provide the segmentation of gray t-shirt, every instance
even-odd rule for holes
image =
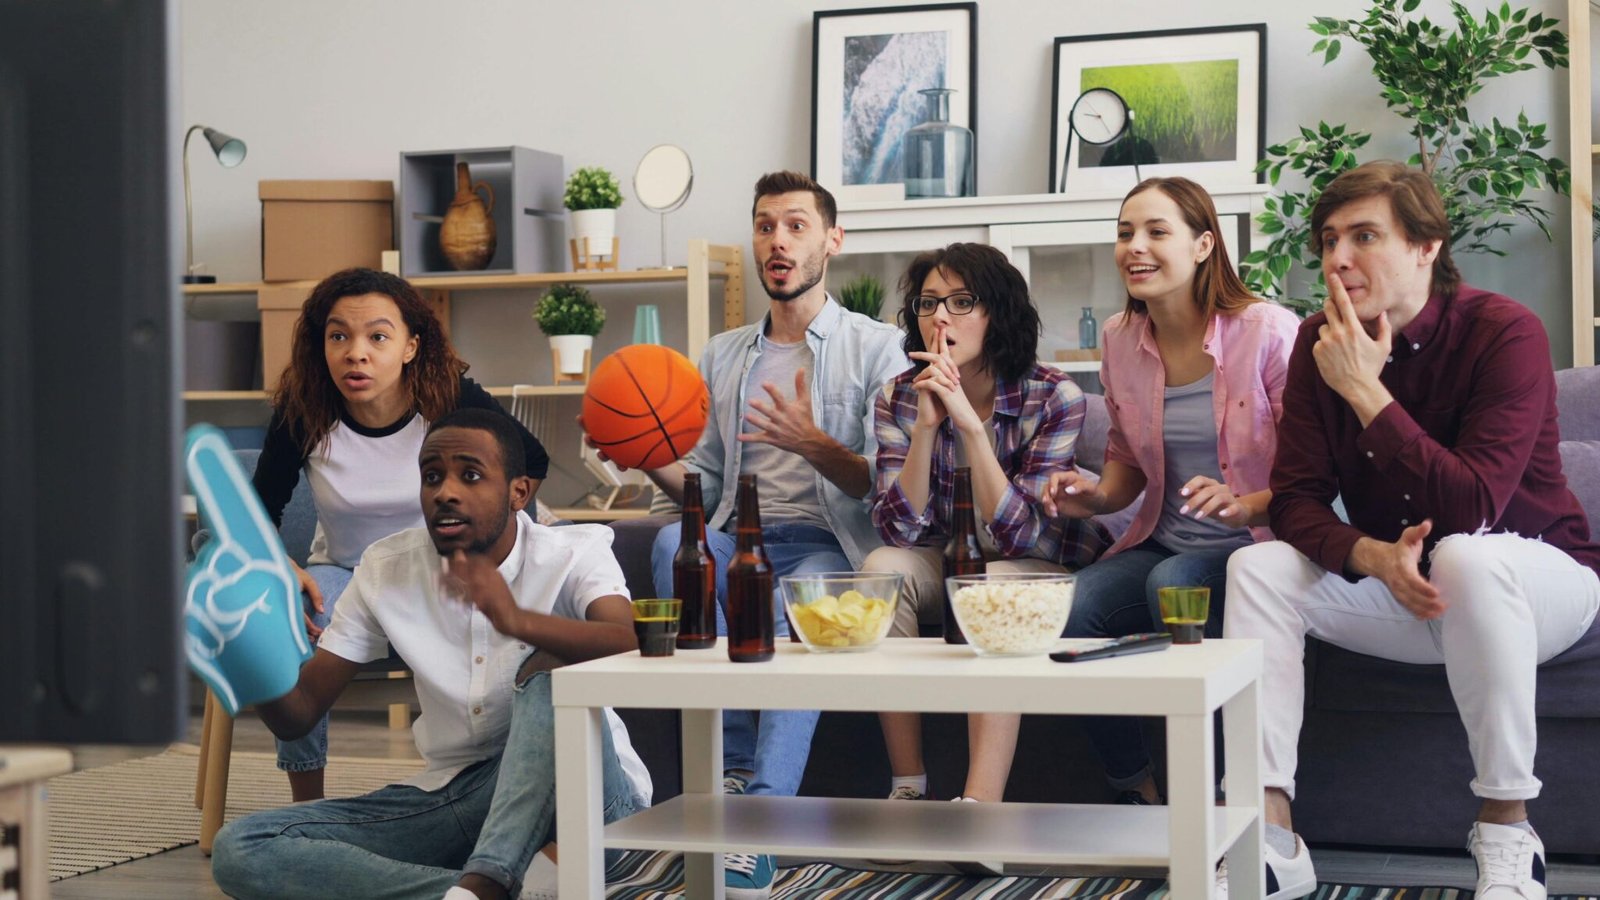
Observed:
[[[823,513],[817,485],[818,472],[802,456],[765,443],[743,443],[740,464],[741,473],[756,473],[760,499],[760,513],[763,526],[778,524],[808,524],[827,529],[828,525]],[[785,399],[793,399],[796,371],[805,369],[808,386],[814,375],[814,353],[805,341],[787,344],[772,342],[762,335],[759,345],[760,352],[749,370],[745,386],[746,413],[750,412],[749,401],[756,398],[771,406],[772,399],[762,384],[771,382]],[[741,417],[741,434],[757,430]]]
[[[1164,392],[1163,433],[1165,464],[1165,491],[1162,513],[1150,537],[1174,552],[1238,548],[1249,545],[1253,540],[1249,530],[1222,525],[1211,516],[1198,520],[1179,511],[1188,501],[1179,492],[1188,481],[1199,474],[1222,482],[1217,452],[1218,440],[1213,402],[1214,372],[1208,372],[1204,377],[1187,385],[1166,387]]]

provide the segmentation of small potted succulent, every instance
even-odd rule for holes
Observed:
[[[586,288],[571,284],[557,284],[548,289],[540,298],[533,313],[540,330],[549,337],[552,353],[558,362],[557,375],[583,376],[586,372],[585,359],[593,344],[593,339],[603,327],[606,317],[604,309],[593,300]]]
[[[623,200],[617,179],[604,167],[584,167],[576,170],[565,183],[564,204],[571,213],[573,233],[577,241],[580,256],[591,257],[610,256],[616,225],[616,210]]]

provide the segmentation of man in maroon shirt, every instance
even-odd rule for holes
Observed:
[[[1277,540],[1242,549],[1230,559],[1225,635],[1265,641],[1264,741],[1269,899],[1304,896],[1317,885],[1309,854],[1292,829],[1290,814],[1304,691],[1303,651],[1306,634],[1361,653],[1417,664],[1444,664],[1468,737],[1476,774],[1470,788],[1483,802],[1467,839],[1478,865],[1478,900],[1545,900],[1543,847],[1527,820],[1525,800],[1535,797],[1535,668],[1579,640],[1600,609],[1600,546],[1591,541],[1585,516],[1561,472],[1554,380],[1547,337],[1538,318],[1514,300],[1462,284],[1449,252],[1450,225],[1430,177],[1394,162],[1374,162],[1344,173],[1327,187],[1313,210],[1311,233],[1319,243],[1330,296],[1322,312],[1303,323],[1289,365],[1269,512]],[[1346,525],[1331,508],[1341,496],[1350,515]]]

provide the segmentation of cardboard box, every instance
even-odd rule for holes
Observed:
[[[276,389],[280,376],[290,360],[294,329],[299,321],[301,310],[311,290],[303,285],[281,286],[265,286],[257,291],[257,305],[261,315],[261,355],[263,370],[262,386],[270,393]]]
[[[262,208],[262,276],[264,281],[320,280],[337,271],[355,266],[380,269],[382,252],[394,249],[394,183],[384,180],[263,180],[258,184]]]

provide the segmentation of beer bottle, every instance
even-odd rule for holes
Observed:
[[[973,505],[970,467],[958,467],[954,473],[951,526],[951,535],[944,550],[943,573],[946,578],[962,575],[982,574],[987,569],[977,531],[977,522]],[[968,643],[954,615],[948,590],[946,590],[943,608],[943,636],[946,643],[959,644]]]
[[[773,586],[772,569],[764,548],[759,512],[758,492],[754,475],[740,475],[738,481],[736,533],[736,548],[727,571],[727,618],[729,659],[736,662],[755,662],[769,660],[774,654],[775,623],[773,609]]]
[[[685,473],[680,544],[673,561],[674,596],[682,601],[680,627],[676,643],[677,649],[700,649],[710,647],[716,642],[715,590],[714,565],[707,542],[703,498],[699,473]]]

